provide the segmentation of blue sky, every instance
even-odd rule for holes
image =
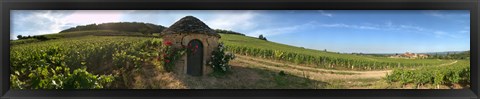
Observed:
[[[181,18],[188,15],[192,15],[198,18],[214,29],[222,29],[231,30],[243,33],[249,36],[258,37],[261,33],[270,41],[308,48],[332,51],[344,53],[360,52],[365,53],[385,53],[424,52],[459,51],[470,50],[470,16],[468,10],[229,10],[123,10],[15,10],[11,12],[11,39],[16,39],[16,35],[35,35],[55,33],[65,29],[79,25],[83,25],[95,23],[120,22],[143,22],[169,26]]]

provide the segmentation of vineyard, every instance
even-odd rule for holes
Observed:
[[[360,56],[344,54],[340,54],[331,52],[321,51],[297,47],[270,42],[257,39],[250,37],[238,35],[226,34],[222,34],[222,40],[226,45],[229,51],[239,54],[244,55],[270,59],[276,60],[285,61],[298,64],[305,64],[320,68],[324,68],[354,70],[383,70],[397,68],[401,68],[403,69],[420,67],[427,66],[433,66],[442,64],[447,63],[453,61],[446,60],[424,59],[394,59],[381,57],[367,56]]]
[[[416,85],[433,84],[435,85],[452,84],[460,83],[465,84],[469,84],[470,82],[470,62],[467,60],[461,60],[458,62],[450,65],[442,66],[428,67],[424,67],[413,70],[398,69],[394,70],[392,74],[388,75],[386,78],[387,81],[391,83],[394,82],[398,82],[402,84],[412,84]]]
[[[171,71],[174,65],[175,55],[169,52],[168,47],[163,44],[162,39],[135,33],[118,33],[108,30],[99,31],[79,31],[68,33],[44,35],[53,39],[42,41],[31,39],[15,40],[11,41],[10,54],[10,61],[11,71],[10,80],[12,89],[93,89],[134,88],[132,85],[142,79],[138,79],[132,75],[145,69],[146,66],[153,66],[161,72]],[[231,67],[233,71],[244,70],[242,72],[227,74],[236,76],[225,81],[221,80],[226,78],[214,78],[216,82],[212,83],[200,83],[208,86],[199,88],[219,88],[215,85],[222,85],[221,88],[229,88],[234,85],[240,88],[263,88],[262,86],[271,85],[267,88],[276,88],[288,86],[292,84],[306,84],[315,88],[324,88],[326,85],[314,85],[326,83],[335,84],[339,82],[323,81],[294,76],[292,71],[301,72],[309,72],[313,75],[334,75],[338,77],[353,76],[339,83],[354,81],[362,82],[362,80],[350,79],[365,73],[377,74],[375,71],[385,71],[385,75],[381,72],[379,76],[371,82],[383,80],[388,83],[386,88],[390,88],[389,84],[398,83],[405,85],[413,84],[419,86],[430,84],[434,85],[465,84],[470,83],[470,62],[466,60],[424,59],[397,59],[373,56],[365,56],[346,54],[303,48],[262,40],[256,38],[235,34],[219,34],[223,37],[219,40],[224,43],[226,51],[238,54],[240,58],[232,60],[235,67]],[[199,83],[193,78],[188,78],[184,81],[191,81],[190,87],[198,87]],[[158,86],[166,86],[170,84],[189,83],[180,81],[172,82],[167,81],[165,85],[154,85]],[[282,70],[281,72],[265,69],[257,69],[263,66],[272,69]],[[258,78],[242,77],[244,75],[257,75]],[[173,88],[189,88],[179,84]],[[170,77],[175,80],[182,79],[167,75],[162,77]],[[166,79],[162,78],[152,82],[157,83]],[[265,81],[266,78],[274,81]],[[292,85],[296,88],[301,85]],[[153,87],[157,88],[167,88],[165,87]],[[255,60],[246,60],[251,58]],[[261,72],[256,74],[253,72]]]
[[[11,87],[15,89],[87,89],[106,88],[122,86],[129,86],[124,82],[128,82],[132,79],[128,79],[127,75],[123,75],[134,71],[145,64],[156,58],[159,54],[158,50],[161,50],[161,39],[153,38],[131,37],[109,37],[88,36],[75,38],[52,40],[43,42],[31,43],[11,46],[10,63],[12,73],[10,78],[11,80]]]
[[[314,67],[317,68],[336,69],[341,70],[390,70],[394,70],[384,79],[390,83],[399,83],[403,85],[412,84],[420,86],[427,84],[437,85],[454,84],[460,83],[465,84],[470,83],[470,62],[467,60],[451,60],[429,59],[395,59],[383,57],[367,56],[361,56],[345,54],[340,54],[332,52],[314,50],[266,41],[250,37],[227,34],[222,34],[222,41],[228,46],[227,50],[237,54],[267,59],[280,61]]]

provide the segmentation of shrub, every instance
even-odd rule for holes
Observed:
[[[109,83],[113,81],[113,76],[109,75],[100,75],[100,76],[92,74],[87,71],[86,72],[86,68],[80,68],[82,69],[77,69],[73,71],[73,74],[69,74],[66,78],[64,78],[63,84],[62,82],[52,83],[55,85],[60,86],[60,84],[62,84],[64,85],[60,88],[71,89],[89,89],[96,88],[94,89],[103,88],[109,85]]]
[[[209,65],[213,68],[214,72],[215,73],[224,74],[230,70],[231,68],[228,64],[229,61],[235,58],[235,55],[231,53],[226,53],[225,51],[225,47],[223,43],[220,43],[217,48],[217,49],[212,52],[212,55],[210,61],[208,62],[208,66]]]
[[[262,36],[264,35],[259,35],[259,39],[267,41],[266,37]]]
[[[175,65],[175,61],[179,59],[183,55],[185,51],[184,52],[184,48],[180,49],[176,48],[172,46],[172,42],[170,41],[164,41],[164,46],[165,48],[163,52],[163,60],[164,66],[166,71],[170,72],[173,71]]]
[[[279,74],[281,76],[285,76],[286,74],[284,71],[280,71]]]

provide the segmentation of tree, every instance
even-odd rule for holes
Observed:
[[[17,35],[18,40],[19,39],[23,39],[22,35]]]
[[[143,34],[148,34],[149,30],[146,28],[140,28],[138,31]]]
[[[260,34],[258,38],[262,40],[267,40],[266,37],[264,37],[261,33],[261,36]]]

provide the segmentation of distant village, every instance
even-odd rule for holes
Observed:
[[[419,54],[407,52],[403,54],[396,54],[389,57],[392,58],[400,58],[415,59],[424,59],[429,57],[429,55],[425,54]]]

